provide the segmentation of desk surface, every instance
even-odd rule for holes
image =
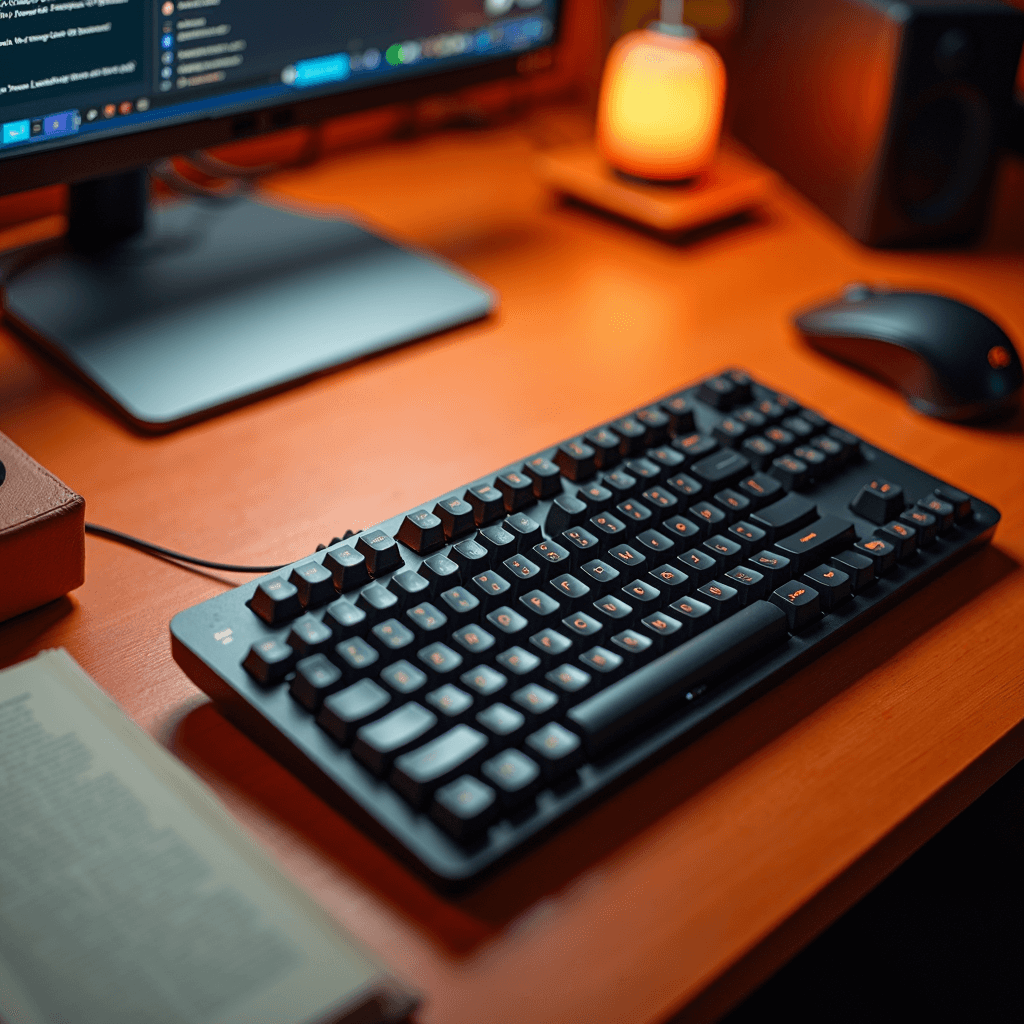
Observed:
[[[425,996],[418,1022],[513,1023],[709,1020],[783,961],[1024,755],[1024,418],[998,431],[956,427],[917,416],[894,394],[804,347],[789,326],[789,313],[857,278],[942,291],[989,311],[1024,345],[1024,163],[1005,164],[994,230],[979,252],[904,254],[863,250],[781,182],[774,186],[764,212],[742,224],[670,244],[592,212],[551,200],[533,174],[535,147],[579,134],[577,122],[549,112],[515,127],[387,144],[277,176],[272,187],[280,195],[349,209],[387,233],[433,250],[496,287],[502,304],[492,319],[368,361],[212,421],[157,439],[134,435],[69,378],[0,332],[0,428],[87,499],[87,518],[179,550],[246,564],[286,563],[348,528],[366,525],[730,363],[828,412],[839,423],[995,504],[1005,516],[992,545],[539,847],[473,894],[453,901],[438,897],[305,788],[218,713],[171,660],[167,624],[173,614],[238,582],[181,569],[89,537],[86,584],[71,597],[0,627],[0,665],[63,645],[125,709],[205,779],[241,821],[322,904]],[[448,444],[452,421],[463,424],[465,444]]]

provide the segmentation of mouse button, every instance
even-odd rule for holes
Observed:
[[[830,355],[857,368],[895,388],[906,396],[919,396],[930,402],[940,405],[946,404],[951,400],[927,363],[914,351],[894,343],[868,338],[848,338],[814,338],[813,344]]]
[[[843,296],[846,302],[851,303],[855,303],[860,302],[868,298],[872,295],[872,290],[865,284],[861,282],[855,282],[847,285],[843,291]]]

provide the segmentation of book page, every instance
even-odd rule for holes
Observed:
[[[74,1021],[78,1024],[235,1024],[400,1019],[413,1005],[375,961],[339,933],[333,921],[275,867],[186,768],[125,717],[64,652],[49,652],[0,674],[0,1017],[10,1024]]]

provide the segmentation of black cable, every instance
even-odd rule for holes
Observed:
[[[264,566],[258,567],[224,564],[197,558],[173,551],[106,527],[85,523],[85,532],[138,549],[146,553],[158,555],[162,557],[215,570],[241,573],[262,574],[273,572],[283,568],[283,565]]]

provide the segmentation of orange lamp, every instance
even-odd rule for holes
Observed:
[[[726,84],[725,68],[715,49],[698,39],[694,30],[682,24],[682,0],[662,0],[662,20],[648,28],[626,34],[613,47],[606,62],[600,94],[597,127],[597,148],[612,167],[635,177],[657,181],[678,181],[696,176],[714,160],[720,134]]]

